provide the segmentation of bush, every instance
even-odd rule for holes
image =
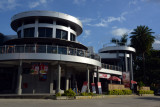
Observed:
[[[146,85],[141,81],[139,83],[138,81],[138,85],[140,88]]]
[[[61,93],[56,93],[56,97],[61,96]]]
[[[154,91],[152,90],[140,90],[136,92],[138,93],[136,94],[140,94],[138,95],[143,94],[154,94]]]
[[[64,94],[65,96],[74,97],[76,96],[76,93],[71,89],[67,90],[64,92]]]
[[[91,92],[89,93],[84,92],[79,95],[81,96],[96,96],[96,94]]]
[[[120,90],[117,89],[113,90],[108,91],[108,93],[106,94],[111,95],[128,95],[132,94],[132,90]]]

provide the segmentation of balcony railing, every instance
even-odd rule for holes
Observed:
[[[92,54],[87,52],[86,50],[74,48],[61,46],[49,45],[38,45],[34,44],[36,45],[8,45],[0,46],[0,54],[16,53],[43,53],[58,54],[70,55],[77,56],[85,57],[93,59],[100,61],[101,61],[100,55],[99,57],[97,54]]]
[[[122,67],[120,67],[112,65],[102,63],[102,68],[107,69],[119,71],[122,71]]]

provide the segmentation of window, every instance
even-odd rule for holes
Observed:
[[[70,36],[70,41],[75,41],[76,39],[75,38],[76,36],[75,35],[71,33]]]
[[[63,30],[57,29],[56,30],[56,38],[65,39],[67,40],[68,38],[68,32]]]
[[[39,23],[44,23],[53,24],[53,20],[49,18],[45,19],[47,18],[39,18]]]
[[[34,24],[35,23],[35,19],[29,19],[24,21],[24,25],[29,24]]]
[[[34,37],[34,30],[36,29],[32,28],[26,28],[28,29],[24,29],[24,37]]]
[[[39,36],[37,37],[52,37],[52,28],[48,28],[40,27],[39,26],[38,31]]]
[[[56,21],[56,25],[61,25],[67,27],[68,27],[68,24],[64,22],[60,21]]]
[[[18,38],[21,38],[21,31],[22,30],[18,31],[17,35],[18,33]]]

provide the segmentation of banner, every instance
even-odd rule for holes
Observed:
[[[86,80],[83,84],[81,92],[82,93],[87,91],[88,82]]]
[[[48,70],[48,65],[46,65],[43,63],[42,63],[38,66],[40,66],[40,74],[47,74]]]
[[[38,74],[39,70],[39,68],[38,64],[32,64],[31,73],[32,74]]]
[[[130,73],[128,72],[123,72],[123,76],[122,74],[123,78],[123,83],[126,88],[130,88]]]
[[[107,79],[111,77],[111,75],[109,74],[99,73],[99,78],[102,78]],[[95,71],[94,76],[95,77],[97,77],[97,73]]]
[[[101,82],[97,82],[98,90],[99,94],[102,94],[102,91]]]
[[[91,83],[92,89],[92,93],[96,93],[95,83]]]

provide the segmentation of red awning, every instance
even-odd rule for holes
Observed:
[[[121,81],[121,79],[115,76],[111,76],[108,80],[119,81]]]
[[[131,84],[137,84],[137,82],[132,80],[131,79]]]

